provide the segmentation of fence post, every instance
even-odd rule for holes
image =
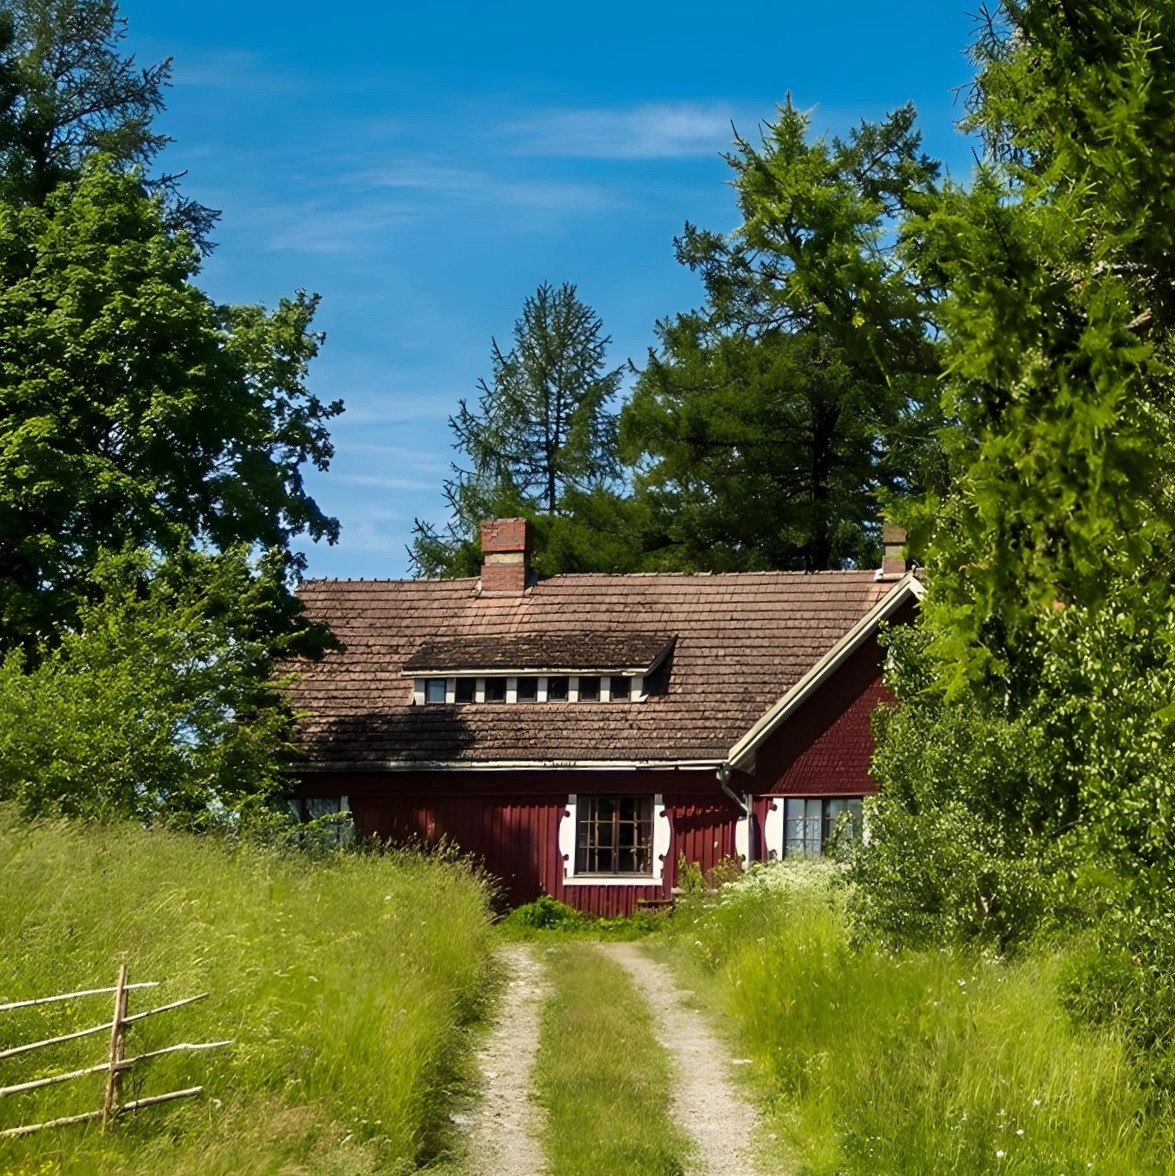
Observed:
[[[118,1101],[121,1076],[121,1063],[124,1057],[125,1035],[124,1021],[127,1013],[127,967],[125,963],[120,966],[115,994],[109,1066],[102,1115],[103,1129],[104,1133],[118,1112]]]

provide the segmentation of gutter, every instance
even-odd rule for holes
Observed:
[[[716,769],[716,777],[722,791],[736,805],[747,821],[747,865],[756,860],[755,851],[755,829],[753,809],[753,794],[747,793],[740,797],[729,785],[732,768],[730,762],[725,762]]]
[[[687,760],[550,760],[448,761],[349,761],[326,764],[318,763],[304,763],[293,765],[289,770],[294,773],[373,772],[485,771],[556,770],[588,771],[593,770],[697,770],[720,769],[721,761],[713,759]]]

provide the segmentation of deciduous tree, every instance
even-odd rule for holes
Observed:
[[[297,535],[333,539],[339,529],[306,492],[301,474],[305,462],[324,469],[333,453],[326,424],[342,404],[321,402],[305,385],[306,367],[321,342],[310,326],[317,299],[300,293],[268,313],[257,307],[217,305],[192,283],[200,257],[189,237],[166,226],[160,198],[145,195],[137,178],[100,155],[87,163],[79,180],[57,187],[44,205],[0,203],[0,643],[25,642],[73,616],[101,549],[149,548],[168,553],[192,542],[217,550],[244,543],[287,552]]]

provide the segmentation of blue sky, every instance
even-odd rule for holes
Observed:
[[[310,380],[322,399],[343,398],[349,411],[335,422],[336,456],[329,473],[308,479],[314,496],[343,523],[340,543],[307,547],[312,576],[403,576],[413,517],[444,522],[441,483],[453,458],[446,419],[488,371],[491,336],[506,342],[524,299],[542,281],[573,281],[613,336],[611,362],[643,361],[656,320],[699,303],[698,281],[674,261],[672,240],[685,220],[727,231],[737,223],[725,163],[732,122],[749,138],[789,91],[819,129],[839,132],[912,99],[919,108],[927,149],[965,176],[971,152],[954,127],[961,111],[954,90],[971,76],[964,52],[972,22],[957,0],[906,0],[897,6],[846,0],[822,4],[748,1],[735,5],[606,0],[584,8],[509,2],[423,6],[392,1],[208,0],[185,4],[123,0],[131,50],[144,62],[174,56],[175,83],[159,127],[176,140],[163,161],[169,170],[187,169],[186,194],[224,211],[201,283],[218,300],[272,303],[300,286],[324,296],[318,324],[329,336]]]

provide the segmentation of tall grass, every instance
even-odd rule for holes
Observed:
[[[478,1012],[491,947],[485,886],[462,865],[402,855],[345,857],[321,862],[165,832],[20,822],[11,810],[0,811],[0,1002],[113,983],[119,962],[128,963],[132,980],[162,980],[161,988],[131,993],[132,1011],[207,990],[210,1000],[132,1026],[127,1049],[135,1053],[180,1041],[234,1039],[226,1050],[153,1059],[128,1079],[127,1098],[202,1084],[205,1097],[143,1111],[104,1136],[97,1126],[60,1128],[16,1141],[0,1141],[0,1171],[132,1174],[407,1173],[443,1151],[448,1091],[464,1070],[465,1027]],[[0,1046],[54,1035],[109,1019],[110,999],[101,997],[0,1016]],[[0,1128],[100,1106],[101,1076],[0,1100]],[[109,1040],[101,1035],[0,1064],[0,1085],[99,1061]]]
[[[755,1062],[780,1142],[779,1169],[813,1176],[945,1173],[1076,1176],[1086,1172],[1127,1176],[1175,1171],[1175,1132],[1137,1079],[1122,1043],[1111,1031],[1076,1028],[1061,1007],[1057,994],[1067,961],[1063,951],[1043,951],[1014,963],[956,951],[895,954],[849,948],[837,892],[826,875],[779,866],[710,898],[680,906],[672,925],[672,954],[701,992],[735,1019],[743,1049]]]
[[[547,1112],[543,1141],[550,1172],[563,1176],[600,1176],[601,1172],[634,1176],[682,1176],[688,1144],[679,1127],[669,1117],[671,1072],[668,1055],[655,1036],[652,1015],[644,998],[622,967],[585,942],[548,947],[543,955],[552,992],[544,1009],[534,1083]]]

